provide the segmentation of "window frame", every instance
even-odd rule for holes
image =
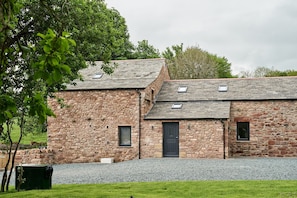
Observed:
[[[179,86],[178,89],[178,93],[186,93],[188,89],[188,86]]]
[[[228,85],[222,85],[224,84],[220,85],[219,84],[218,91],[221,92],[227,92],[228,90]]]
[[[236,135],[237,141],[250,141],[250,122],[237,122],[236,131]],[[245,134],[246,133],[247,137],[240,137],[241,134],[245,132],[243,131],[239,131],[242,130],[246,130]]]
[[[172,103],[171,109],[181,109],[183,105],[182,103],[174,103],[173,105]]]
[[[130,126],[118,126],[118,134],[119,146],[125,147],[125,146],[127,147],[132,146],[131,136],[132,132],[132,127]],[[129,143],[123,143],[123,137],[124,133],[123,135],[122,133],[126,132],[122,130],[124,129],[129,129],[129,137],[128,139]]]

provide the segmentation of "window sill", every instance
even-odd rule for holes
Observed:
[[[130,145],[131,146],[126,145],[128,146],[123,145],[122,147],[121,145],[117,147],[122,148],[134,148]]]
[[[250,142],[250,140],[238,140],[235,142]]]

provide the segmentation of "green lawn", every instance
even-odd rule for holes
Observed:
[[[29,133],[24,136],[23,137],[21,143],[22,144],[30,145],[32,143],[30,142],[46,143],[47,141],[47,133]],[[11,134],[13,142],[17,142],[19,137],[20,131],[19,127],[16,125],[14,125],[12,129],[12,133]],[[6,130],[6,128],[4,125],[4,130]]]
[[[187,197],[191,198],[198,197],[209,197],[213,198],[218,197],[236,197],[240,198],[247,197],[251,197],[255,198],[262,197],[267,197],[271,198],[278,197],[297,197],[297,180],[292,181],[198,181],[176,182],[150,182],[128,183],[105,184],[67,185],[53,185],[53,188],[49,190],[36,190],[17,192],[13,190],[8,193],[0,194],[0,197],[17,197],[21,198],[30,197],[38,197],[43,198],[47,197],[64,198],[92,197],[117,198],[129,198],[133,195],[133,198],[156,198]]]

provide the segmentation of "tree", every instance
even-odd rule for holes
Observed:
[[[231,72],[231,68],[230,70],[231,65],[225,57],[219,57],[216,55],[211,54],[203,50],[198,47],[190,47],[183,51],[183,44],[177,45],[172,46],[172,51],[170,48],[166,48],[166,49],[162,54],[166,59],[170,75],[172,79],[182,79],[211,78],[215,78],[232,77]]]
[[[234,76],[232,75],[231,68],[231,63],[229,63],[227,58],[225,57],[219,57],[216,55],[208,53],[211,59],[212,59],[216,62],[216,66],[218,74],[218,78],[233,78]]]
[[[160,58],[160,54],[158,50],[156,49],[151,45],[150,46],[147,40],[141,40],[143,41],[138,41],[138,45],[133,48],[135,48],[131,58],[134,59],[143,59],[156,58]]]
[[[112,59],[126,59],[130,57],[133,49],[133,45],[129,40],[129,36],[127,27],[125,23],[125,19],[121,16],[117,10],[113,9],[108,9],[103,0],[70,0],[26,0],[25,8],[20,15],[22,21],[27,21],[33,18],[32,31],[44,33],[47,31],[47,27],[52,27],[52,29],[63,29],[64,31],[71,32],[71,36],[77,43],[74,53],[77,55],[68,60],[69,64],[73,69],[82,67],[80,66],[85,64],[85,60],[91,61],[96,61],[100,60],[107,63]]]
[[[265,67],[261,66],[263,67],[258,67],[253,71],[242,71],[240,74],[242,78],[253,77],[270,77],[287,76],[297,76],[297,71],[293,70],[288,70],[282,71],[276,70],[272,68]]]
[[[268,74],[273,71],[272,69],[265,67],[257,67],[253,73],[255,74],[252,76],[257,77],[264,77]]]
[[[53,97],[53,93],[62,90],[66,84],[79,77],[77,72],[82,66],[71,66],[67,64],[78,60],[73,52],[76,45],[75,41],[70,38],[70,34],[63,31],[63,26],[55,25],[56,31],[48,28],[46,32],[37,34],[37,30],[41,30],[38,23],[39,19],[23,14],[28,11],[26,5],[27,1],[5,0],[0,3],[0,67],[0,125],[1,139],[9,143],[8,156],[8,160],[5,167],[1,184],[1,191],[8,191],[8,189],[15,157],[20,142],[24,134],[24,125],[27,117],[33,117],[37,116],[40,123],[44,123],[48,116],[54,116],[54,114],[48,106],[46,101],[47,97]],[[20,127],[19,138],[15,146],[11,137],[11,128],[12,124],[15,119]],[[50,7],[44,11],[50,16],[54,14],[57,7]],[[8,165],[12,162],[11,170],[8,173]],[[56,18],[55,24],[59,24],[59,18]],[[40,3],[47,3],[47,1],[40,1]],[[2,125],[6,125],[6,131]]]
[[[182,52],[183,54],[183,45],[182,43],[179,45],[174,45],[170,48],[172,48],[172,51],[168,46],[166,49],[162,54],[162,56],[168,60],[172,60],[175,58],[173,57],[179,56]]]

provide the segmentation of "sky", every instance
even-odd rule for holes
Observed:
[[[144,40],[148,40],[149,44],[163,52],[166,48],[183,43],[184,49],[188,47],[198,47],[211,53],[222,57],[226,57],[232,65],[231,68],[233,73],[237,74],[242,71],[252,71],[261,66],[279,70],[297,69],[297,0],[183,0],[104,0],[109,8],[114,8],[119,11],[121,16],[125,18],[130,36],[130,40],[135,44],[139,41]]]

